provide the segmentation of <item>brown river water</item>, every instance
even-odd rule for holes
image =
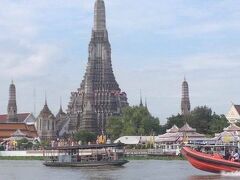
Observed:
[[[240,179],[240,178],[237,174],[227,174],[217,175],[203,172],[194,168],[186,161],[173,161],[151,160],[143,160],[131,161],[123,167],[119,168],[90,168],[86,169],[74,168],[59,168],[45,167],[41,161],[8,161],[0,161],[0,180],[86,180],[141,180],[213,180],[224,179],[231,180]]]

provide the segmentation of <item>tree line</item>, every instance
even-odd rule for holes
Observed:
[[[215,133],[219,133],[223,131],[223,129],[229,125],[228,121],[225,116],[226,115],[219,115],[214,112],[212,112],[211,108],[210,108],[206,106],[201,106],[197,107],[189,113],[190,114],[185,116],[180,114],[171,116],[172,117],[167,118],[167,122],[165,125],[161,126],[161,131],[164,132],[168,129],[172,127],[174,124],[181,128],[185,123],[187,123],[192,127],[197,129],[195,130],[199,133],[210,135],[214,135]]]
[[[167,129],[170,129],[173,125],[177,125],[180,129],[185,123],[188,123],[191,127],[195,128],[198,133],[206,134],[212,136],[216,133],[222,132],[224,128],[228,126],[228,121],[224,115],[218,115],[212,111],[209,107],[205,106],[201,106],[197,107],[193,110],[186,117],[180,114],[174,115],[168,118],[166,124],[160,126],[160,122],[158,118],[152,116],[146,107],[140,106],[136,106],[130,107],[130,106],[125,108],[120,116],[116,116],[110,117],[107,121],[106,132],[109,137],[114,140],[122,136],[156,135],[165,133]]]

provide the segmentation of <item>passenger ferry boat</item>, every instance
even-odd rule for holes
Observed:
[[[43,164],[47,166],[60,167],[89,167],[112,166],[121,166],[127,163],[128,163],[128,161],[124,159],[124,144],[92,144],[94,145],[89,145],[69,146],[55,147],[47,149],[44,152],[44,158],[45,160]]]
[[[184,157],[196,168],[205,171],[215,173],[227,172],[231,172],[240,171],[240,162],[231,161],[230,159],[225,159],[221,154],[217,153],[213,153],[209,154],[205,152],[198,151],[192,147],[186,146],[182,148],[181,152]],[[227,147],[223,147],[224,149]]]

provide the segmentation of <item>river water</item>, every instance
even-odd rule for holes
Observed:
[[[90,169],[70,168],[59,168],[45,167],[41,161],[0,161],[0,180],[85,180],[126,180],[186,180],[204,180],[233,179],[240,179],[240,177],[236,175],[216,175],[208,173],[203,172],[193,168],[187,161],[172,161],[150,160],[138,160],[136,161],[131,161],[123,167],[119,168],[94,168]]]

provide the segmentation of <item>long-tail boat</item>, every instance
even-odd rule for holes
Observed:
[[[128,163],[128,161],[124,159],[124,144],[95,144],[91,145],[68,146],[55,147],[47,149],[44,152],[44,158],[45,160],[43,164],[47,166],[62,167],[89,167],[112,166],[121,166],[127,163]]]
[[[181,152],[184,157],[196,168],[201,170],[214,173],[229,172],[240,171],[240,162],[235,162],[228,159],[224,159],[224,157],[217,153],[209,154],[195,150],[195,149],[187,146],[182,148]]]

